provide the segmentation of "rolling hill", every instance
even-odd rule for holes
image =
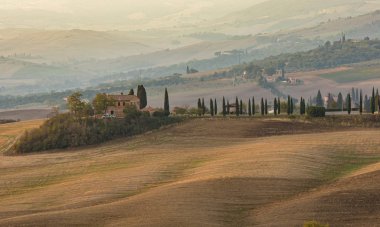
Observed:
[[[372,11],[380,8],[380,3],[375,1],[357,0],[350,0],[344,1],[340,0],[322,1],[304,0],[306,1],[290,0],[269,0],[244,10],[233,13],[219,19],[221,30],[228,31],[234,34],[251,33],[249,34],[266,33],[272,33],[284,30],[293,30],[297,28],[302,28],[314,26],[321,22],[352,16],[353,17],[371,12]]]
[[[306,221],[315,220],[335,226],[364,225],[379,222],[380,207],[378,203],[379,178],[378,163],[380,157],[379,142],[372,137],[380,136],[377,130],[365,129],[331,128],[312,123],[283,120],[236,120],[197,119],[174,127],[131,139],[122,139],[98,146],[69,151],[10,157],[1,155],[0,196],[0,225],[17,225],[32,226],[42,222],[47,226],[66,225],[86,225],[139,226],[143,225],[176,226],[205,226],[214,225],[223,226],[240,225],[273,226],[283,225],[300,226]]]

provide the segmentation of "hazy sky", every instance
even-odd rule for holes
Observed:
[[[162,0],[164,1],[156,0],[0,0],[0,27],[31,27],[54,28],[79,28],[122,29],[131,28],[154,21],[158,24],[169,20],[173,23],[177,20],[182,22],[185,21],[190,23],[194,21],[205,20],[220,17],[231,12],[233,12],[266,0]]]

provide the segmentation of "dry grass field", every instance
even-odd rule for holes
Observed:
[[[12,123],[4,124],[0,124],[0,154],[5,148],[13,143],[17,138],[20,135],[25,131],[39,126],[45,121],[43,120],[29,120],[31,121],[27,121]],[[1,159],[0,157],[0,165],[1,163],[2,157]],[[1,169],[1,164],[0,167]]]
[[[284,120],[253,119],[228,120],[196,119],[159,131],[128,139],[120,139],[102,145],[73,150],[17,156],[0,156],[0,226],[65,226],[70,225],[115,226],[301,226],[306,221],[315,220],[335,226],[374,226],[380,222],[380,150],[379,129],[330,129],[312,123]]]
[[[0,111],[0,119],[8,119],[25,121],[26,120],[35,120],[47,118],[49,114],[51,114],[52,109],[21,109],[17,110],[8,110]]]

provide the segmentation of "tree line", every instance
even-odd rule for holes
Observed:
[[[151,113],[141,110],[146,104],[146,91],[142,85],[138,87],[137,95],[141,97],[142,103],[140,103],[140,108],[135,105],[126,105],[124,109],[124,118],[120,119],[112,118],[103,119],[94,117],[94,113],[105,113],[108,107],[114,105],[115,101],[105,94],[98,94],[91,103],[86,102],[81,99],[82,95],[78,92],[71,94],[67,99],[68,107],[70,111],[67,113],[59,114],[48,120],[39,128],[26,131],[14,145],[11,149],[16,153],[25,153],[42,151],[56,149],[63,149],[89,145],[97,144],[119,137],[131,136],[143,133],[151,130],[160,128],[161,126],[180,122],[183,118],[171,117],[167,117],[170,115],[169,106],[169,98],[167,90],[165,88],[164,107],[162,111],[158,110],[151,115]],[[129,94],[134,94],[132,88]]]
[[[288,95],[287,101],[281,101],[281,97],[274,98],[272,107],[270,106],[267,99],[261,98],[260,102],[257,104],[254,96],[246,102],[236,97],[232,103],[223,96],[221,106],[220,112],[218,108],[218,103],[216,98],[209,100],[209,104],[207,105],[204,98],[198,98],[196,111],[192,111],[191,113],[201,116],[209,115],[214,116],[222,115],[223,116],[253,116],[258,115],[265,116],[272,112],[273,112],[273,115],[279,115],[282,113],[287,113],[287,115],[294,115],[296,107],[295,103],[295,99]],[[306,104],[305,100],[301,96],[300,109],[300,114],[303,115],[306,113]],[[272,109],[272,111],[269,110]]]

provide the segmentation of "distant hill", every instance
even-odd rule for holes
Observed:
[[[79,30],[50,30],[28,29],[2,29],[0,32],[0,55],[5,56],[12,56],[29,55],[35,58],[34,61],[41,59],[48,62],[55,62],[53,61],[66,62],[72,60],[91,59],[104,59],[114,57],[135,55],[155,51],[159,49],[153,45],[147,45],[148,41],[139,42],[140,37],[125,32],[109,31],[105,32],[101,31]]]
[[[313,39],[317,38],[321,39],[334,40],[341,37],[342,33],[346,34],[347,37],[357,39],[361,39],[365,37],[380,38],[380,10],[378,10],[373,12],[355,17],[351,17],[341,18],[320,23],[319,25],[308,28],[299,29],[294,31],[283,31],[273,35],[277,36],[281,39],[287,39],[291,37],[297,37],[303,39]]]
[[[376,1],[358,0],[333,0],[325,1],[305,0],[301,1],[297,0],[269,0],[244,10],[233,13],[219,19],[218,18],[219,25],[216,29],[234,34],[239,33],[246,33],[248,32],[252,34],[263,33],[270,33],[277,32],[281,30],[292,30],[298,28],[302,28],[314,26],[321,22],[331,20],[337,19],[341,17],[356,16],[367,13],[380,8],[380,2]]]

